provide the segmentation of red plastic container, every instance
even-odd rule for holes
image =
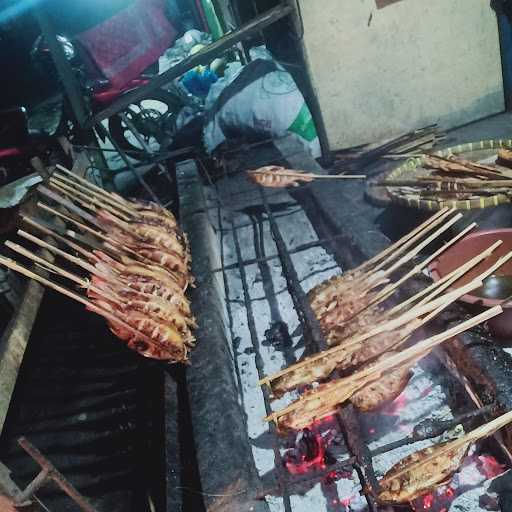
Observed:
[[[503,244],[495,250],[491,256],[482,262],[452,285],[452,289],[466,284],[493,265],[500,258],[512,250],[512,229],[498,229],[478,231],[469,235],[444,252],[430,267],[431,274],[434,280],[438,280],[490,247],[495,241],[502,240]],[[476,291],[462,297],[461,301],[483,309],[500,305],[504,306],[504,312],[488,322],[489,329],[496,337],[512,339],[512,303],[510,306],[504,305],[502,299],[492,299],[479,296]],[[512,259],[505,264],[492,275],[512,276]]]

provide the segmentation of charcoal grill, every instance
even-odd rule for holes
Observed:
[[[360,414],[350,405],[340,407],[335,415],[294,439],[279,438],[271,422],[268,432],[254,440],[254,423],[274,410],[269,391],[265,386],[261,391],[261,403],[257,403],[255,387],[258,380],[294,361],[297,356],[296,346],[290,346],[301,332],[305,353],[314,353],[327,347],[304,291],[338,271],[340,262],[360,263],[372,244],[361,248],[350,236],[350,222],[365,212],[346,212],[347,231],[333,231],[314,204],[322,194],[315,184],[303,186],[298,192],[268,191],[249,183],[244,176],[244,170],[262,165],[282,165],[300,157],[302,170],[306,156],[298,150],[284,157],[276,151],[270,156],[258,150],[259,162],[238,156],[234,164],[225,158],[220,172],[213,173],[201,160],[196,160],[199,173],[185,165],[178,173],[184,211],[183,225],[191,233],[202,218],[206,227],[202,228],[203,243],[192,235],[192,253],[213,251],[207,278],[199,278],[199,286],[208,281],[225,297],[227,322],[233,344],[228,343],[241,403],[249,432],[247,440],[253,451],[248,456],[249,488],[230,486],[220,478],[211,478],[207,461],[201,475],[207,510],[255,510],[254,500],[267,498],[261,510],[296,512],[303,510],[382,510],[373,497],[378,485],[377,475],[408,454],[461,423],[467,428],[507,407],[495,392],[478,393],[472,381],[477,370],[462,370],[453,363],[454,352],[439,350],[422,364],[421,375],[414,383],[431,382],[407,399],[401,395],[385,412],[413,409],[411,399],[425,400],[433,385],[443,390],[449,412],[448,417],[419,417],[402,432],[381,436],[384,441],[374,438],[383,430],[397,428],[394,422],[373,414]],[[482,453],[469,458],[467,471],[477,474],[481,459],[495,465],[473,485],[471,491],[490,501],[479,505],[488,507],[493,498],[487,495],[483,482],[505,470],[511,464],[507,442],[498,437],[486,444]],[[446,496],[433,493],[414,505],[415,510],[448,510],[458,491],[448,487]],[[304,276],[305,261],[320,257],[326,263],[318,266],[314,261],[308,266],[316,268],[312,275]],[[290,243],[292,237],[301,238],[293,223],[304,226],[303,239]],[[366,233],[377,230],[368,217]],[[207,455],[198,447],[199,466]],[[277,343],[269,338],[276,329],[280,333]],[[191,373],[201,354],[193,355]],[[464,487],[463,502],[471,492]],[[202,428],[197,429],[196,438],[202,436]],[[204,311],[198,310],[199,324]],[[502,384],[510,388],[512,380]],[[194,417],[194,399],[192,395],[191,402]],[[358,218],[358,228],[365,221]],[[377,236],[377,243],[387,243]],[[348,241],[344,248],[339,242]],[[269,466],[268,453],[273,459]],[[217,505],[221,495],[222,507]],[[477,367],[485,363],[485,356]]]

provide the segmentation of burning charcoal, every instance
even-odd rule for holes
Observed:
[[[322,437],[308,429],[305,429],[298,434],[295,444],[295,447],[287,451],[283,457],[283,461],[285,466],[291,474],[302,474],[306,473],[312,469],[325,468],[325,446]]]
[[[448,429],[453,427],[452,422],[448,421],[431,419],[431,418],[423,421],[414,427],[412,435],[413,439],[423,439],[440,435]]]

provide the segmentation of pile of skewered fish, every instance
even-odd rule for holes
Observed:
[[[146,357],[173,362],[186,362],[188,352],[195,345],[192,329],[196,326],[185,291],[194,282],[190,272],[190,253],[186,236],[180,230],[172,213],[153,203],[126,200],[97,186],[59,166],[60,171],[53,174],[47,186],[38,188],[40,193],[59,205],[54,207],[41,202],[37,205],[54,219],[51,226],[39,218],[24,216],[23,221],[38,232],[39,237],[22,229],[17,232],[20,236],[79,269],[81,275],[68,270],[18,244],[9,241],[5,244],[12,250],[30,260],[47,272],[58,275],[85,290],[86,297],[21,265],[12,259],[1,257],[0,263],[82,303],[90,310],[104,317],[113,333],[142,355]],[[40,233],[52,238],[42,239]],[[60,249],[58,244],[71,251]]]
[[[408,279],[421,272],[445,250],[466,235],[475,225],[470,225],[424,260],[393,282],[389,282],[398,270],[461,218],[460,214],[453,216],[453,210],[443,209],[393,245],[356,269],[329,280],[313,289],[309,294],[310,303],[330,347],[262,380],[260,384],[269,386],[274,397],[278,398],[288,392],[307,388],[300,398],[285,408],[268,416],[266,420],[275,422],[281,430],[297,430],[306,427],[316,420],[331,414],[341,404],[349,400],[362,411],[376,410],[397,397],[408,383],[411,368],[436,346],[459,333],[500,313],[500,307],[492,309],[456,327],[407,348],[425,325],[460,297],[481,286],[483,280],[512,258],[512,251],[499,259],[490,268],[466,285],[448,291],[460,278],[487,258],[502,244],[500,240],[446,276],[390,309],[383,305]]]
[[[509,169],[512,165],[512,151],[501,149],[498,154],[496,165],[473,162],[456,156],[444,157],[437,155],[422,155],[422,168],[433,170],[429,174],[418,176],[414,179],[406,180],[387,180],[372,184],[372,186],[384,186],[392,188],[399,188],[401,194],[412,196],[419,195],[421,199],[433,201],[464,200],[474,199],[483,196],[502,194],[509,195],[512,191],[512,175]]]
[[[247,176],[249,180],[256,184],[270,188],[282,188],[291,186],[296,187],[303,183],[309,183],[317,179],[345,180],[348,179],[365,179],[366,175],[323,175],[288,169],[278,166],[265,166],[255,170],[247,171]]]

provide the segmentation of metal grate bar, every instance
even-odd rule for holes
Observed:
[[[308,343],[310,351],[315,352],[327,349],[327,344],[322,334],[319,322],[311,307],[307,296],[302,287],[284,240],[281,234],[268,201],[264,188],[260,186],[260,193],[268,218],[273,237],[277,248],[288,289],[305,330],[309,334],[310,338]],[[346,444],[355,456],[357,461],[354,465],[360,479],[362,487],[367,488],[364,484],[365,478],[373,489],[378,489],[377,480],[374,473],[371,456],[368,448],[358,434],[359,421],[353,407],[349,405],[339,408],[337,416],[345,436]],[[370,511],[376,511],[377,507],[372,497],[365,491],[365,495]]]
[[[288,254],[294,254],[308,250],[314,248],[322,246],[326,243],[332,241],[336,239],[346,237],[342,234],[326,238],[320,239],[316,241],[299,245],[292,249],[288,249]],[[255,264],[279,258],[279,254],[275,254],[269,256],[257,258],[253,258],[249,259],[243,261],[244,266]],[[215,273],[219,272],[223,270],[230,270],[234,269],[238,267],[238,263],[235,263],[214,269],[210,272]]]

